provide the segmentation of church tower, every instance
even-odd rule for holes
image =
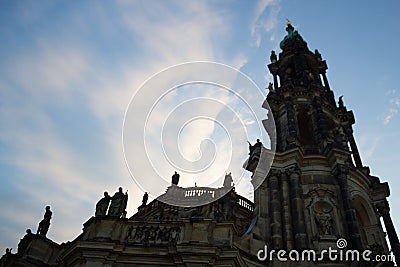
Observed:
[[[289,21],[286,28],[287,34],[279,45],[282,51],[279,55],[272,51],[268,68],[273,77],[274,82],[269,84],[269,93],[266,99],[274,116],[276,127],[276,154],[271,168],[263,184],[255,191],[255,206],[258,213],[258,218],[254,231],[257,235],[259,243],[266,242],[270,249],[290,251],[294,249],[300,251],[307,249],[321,250],[329,247],[336,248],[338,239],[347,240],[346,248],[359,250],[368,249],[378,254],[389,253],[381,221],[382,217],[392,252],[400,263],[400,244],[390,216],[387,198],[390,194],[388,184],[371,175],[368,167],[363,166],[353,133],[354,116],[352,111],[347,109],[342,98],[336,103],[326,75],[327,65],[318,51],[312,52],[308,49],[307,44]],[[253,177],[261,174],[254,169]],[[260,161],[258,168],[263,167]]]

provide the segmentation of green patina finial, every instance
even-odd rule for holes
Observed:
[[[297,36],[300,36],[298,32],[296,31],[292,25],[291,20],[290,22],[287,18],[286,29],[286,30],[288,33],[280,43],[280,47],[282,50],[286,41],[293,38]]]
[[[285,19],[287,20],[286,27],[286,29],[289,33],[289,29],[291,29],[293,32],[294,29],[290,20],[289,19]]]

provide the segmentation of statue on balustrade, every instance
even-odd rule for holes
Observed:
[[[105,216],[107,211],[107,209],[111,200],[111,198],[108,193],[109,192],[104,192],[104,197],[97,202],[96,207],[95,216]]]
[[[143,194],[142,205],[140,206],[144,206],[143,207],[147,205],[148,198],[148,194],[146,191],[144,195]]]
[[[223,185],[224,188],[229,188],[233,186],[233,181],[232,177],[231,172],[230,173],[225,175],[225,177]]]
[[[52,215],[52,213],[50,209],[50,206],[46,206],[45,211],[44,217],[40,222],[38,226],[37,233],[38,234],[44,237],[45,237],[48,231],[50,226],[50,222]]]
[[[111,203],[109,208],[108,213],[109,216],[122,217],[125,215],[126,215],[126,208],[128,197],[127,191],[125,194],[122,191],[122,187],[120,187],[118,192],[115,193],[111,198]]]
[[[179,181],[180,175],[175,171],[174,175],[172,177],[172,184],[174,185],[178,185]]]
[[[23,254],[31,240],[33,239],[34,235],[32,233],[31,229],[27,229],[26,232],[25,236],[21,239],[18,245],[18,252],[19,254]]]
[[[248,140],[249,148],[249,158],[246,163],[245,169],[249,171],[254,173],[260,159],[263,145],[262,144],[259,138],[257,141],[253,146]]]
[[[250,159],[253,159],[255,155],[259,157],[261,153],[261,150],[262,144],[260,140],[261,139],[257,139],[257,142],[253,145],[252,146],[249,142],[249,151]]]

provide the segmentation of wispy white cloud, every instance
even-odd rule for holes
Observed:
[[[76,88],[76,85],[84,80],[89,67],[85,53],[80,48],[52,46],[42,41],[38,41],[37,46],[33,46],[32,50],[23,52],[15,57],[7,72],[9,77],[15,81],[23,88],[33,93],[40,93],[49,92],[53,94],[62,92],[68,90],[76,90],[74,91],[84,90],[84,88]]]
[[[77,149],[73,143],[69,143],[60,136],[58,126],[44,110],[36,110],[37,106],[20,108],[19,104],[5,107],[8,112],[0,117],[1,121],[7,125],[7,130],[1,131],[0,140],[7,143],[12,150],[8,153],[7,157],[2,156],[2,162],[17,169],[19,175],[13,175],[2,181],[14,187],[16,196],[25,196],[15,203],[15,207],[8,202],[0,201],[1,210],[18,211],[14,216],[4,211],[0,216],[2,221],[15,221],[14,225],[19,227],[21,236],[25,228],[31,228],[35,232],[38,221],[43,217],[42,210],[45,205],[51,205],[54,213],[52,225],[49,236],[59,242],[69,239],[78,234],[84,221],[93,214],[94,204],[101,196],[103,190],[116,190],[117,185],[125,185],[129,182],[123,174],[118,172],[113,173],[106,170],[109,168],[114,171],[119,169],[110,166],[96,165],[96,156],[90,152],[91,147],[83,144],[86,149]],[[30,101],[35,101],[31,97]]]
[[[224,81],[223,85],[234,83],[238,78],[235,72],[227,73],[215,71],[208,64],[206,69],[199,68],[187,70],[174,75],[175,79],[170,80],[170,76],[166,75],[167,81],[159,82],[155,81],[140,90],[146,92],[151,89],[153,93],[159,91],[152,100],[149,94],[143,94],[147,97],[131,105],[135,108],[128,115],[127,120],[129,124],[124,134],[127,136],[128,158],[133,159],[133,166],[142,166],[134,170],[138,177],[144,177],[154,170],[168,182],[170,176],[174,170],[165,157],[166,153],[169,159],[182,169],[187,170],[182,174],[182,186],[192,186],[197,178],[197,185],[207,185],[210,181],[222,178],[226,171],[232,171],[237,179],[241,176],[242,155],[247,156],[246,134],[243,130],[243,123],[239,135],[231,130],[241,123],[231,124],[232,117],[240,117],[239,108],[247,108],[238,97],[227,90],[217,86],[203,85],[193,85],[177,89],[175,98],[166,97],[161,99],[151,112],[145,129],[146,151],[142,153],[136,148],[140,148],[143,138],[137,128],[144,124],[140,119],[142,110],[148,110],[143,104],[151,105],[163,91],[171,87],[189,74],[193,76],[194,80],[212,78],[211,81]],[[147,187],[160,192],[166,191],[161,183],[151,183],[150,179],[146,179]],[[137,153],[146,155],[147,161],[151,160],[152,164],[147,170],[143,157],[139,158],[135,156]],[[200,173],[190,174],[201,167],[206,167],[207,163],[213,164]],[[208,75],[203,76],[199,74],[206,70]],[[227,132],[221,128],[228,127]],[[161,133],[165,133],[161,141]],[[237,102],[241,103],[242,107],[238,106]],[[222,182],[216,185],[220,186]]]
[[[215,48],[212,41],[227,34],[229,27],[224,18],[219,15],[216,10],[209,7],[205,2],[196,1],[192,1],[181,5],[170,5],[166,2],[161,2],[156,5],[141,5],[139,9],[135,3],[125,3],[121,4],[121,13],[128,26],[141,42],[143,51],[149,56],[148,60],[150,59],[166,63],[165,67],[185,61],[200,60],[215,60]]]
[[[396,90],[394,89],[392,89],[387,91],[386,90],[385,95],[391,95],[396,94]]]
[[[362,157],[365,162],[370,162],[371,159],[373,159],[375,151],[378,146],[380,141],[381,141],[382,137],[380,136],[373,135],[373,136],[366,134],[362,134],[358,139],[358,146]]]
[[[389,114],[386,115],[383,122],[386,125],[390,123],[390,122],[393,118],[398,112],[398,110],[396,109],[389,109]]]
[[[400,107],[400,98],[394,98],[390,100],[390,103],[394,104],[395,106]]]
[[[277,25],[278,21],[278,17],[280,9],[279,2],[275,0],[260,0],[257,5],[255,9],[254,19],[251,24],[251,36],[255,39],[254,44],[258,48],[261,44],[262,35],[266,32],[268,33],[272,31]],[[275,39],[273,35],[269,38]]]
[[[225,62],[239,68],[246,64],[248,59],[244,53],[239,53],[229,58],[221,58],[223,46],[214,42],[229,35],[232,30],[229,25],[229,17],[220,16],[215,9],[210,8],[203,2],[194,2],[185,7],[184,16],[175,16],[181,9],[172,9],[163,4],[149,10],[138,10],[133,3],[124,3],[120,5],[123,17],[132,33],[142,41],[140,47],[146,55],[146,60],[139,65],[132,68],[131,72],[136,81],[144,81],[146,77],[140,74],[146,73],[151,74],[169,65],[192,60],[213,60]],[[193,127],[188,127],[185,135],[181,140],[182,154],[192,159],[198,157],[201,150],[201,140],[210,139],[216,126],[214,123],[203,123],[201,127]],[[161,171],[158,173],[168,181],[173,170],[170,166],[162,163],[166,160],[162,157],[154,157],[152,153],[161,147],[156,139],[160,138],[157,132],[152,133],[152,129],[147,130],[153,134],[150,145],[147,157],[152,157],[153,167]],[[199,105],[196,110],[186,114],[190,117],[204,110],[203,114],[213,112],[212,117],[216,117],[221,108],[215,110],[211,107]],[[141,158],[137,165],[143,166],[141,171],[136,168],[138,178],[147,176],[145,159]],[[152,116],[152,122],[157,123],[168,111],[161,109],[157,112],[160,116]],[[157,94],[158,87],[153,85],[151,94]],[[223,95],[210,97],[222,101]],[[202,95],[210,98],[205,90]],[[227,165],[218,163],[213,164],[222,166]],[[178,95],[176,99],[182,100]],[[138,86],[130,86],[138,89]],[[143,114],[137,114],[138,118]],[[139,127],[140,123],[134,123]],[[164,149],[173,150],[168,147]],[[242,162],[236,165],[241,166]],[[177,103],[170,105],[173,107]],[[158,124],[164,122],[160,120]],[[142,70],[151,70],[146,72]],[[95,101],[99,103],[103,101]]]
[[[383,119],[383,124],[388,125],[393,119],[398,114],[400,106],[400,98],[396,97],[394,97],[389,100],[389,102],[391,107],[389,109]],[[396,93],[396,91],[394,90],[390,90],[388,94],[392,95]]]

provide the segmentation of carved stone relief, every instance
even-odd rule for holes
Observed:
[[[179,226],[145,225],[138,225],[134,231],[134,226],[130,226],[127,231],[126,238],[125,240],[127,244],[131,243],[147,245],[155,245],[153,244],[162,245],[176,245],[180,237],[181,229]]]
[[[311,224],[312,236],[317,237],[320,239],[331,239],[334,237],[340,236],[342,235],[340,227],[339,217],[337,209],[336,194],[332,191],[323,187],[311,190],[307,195],[307,208],[309,212],[311,220]]]

